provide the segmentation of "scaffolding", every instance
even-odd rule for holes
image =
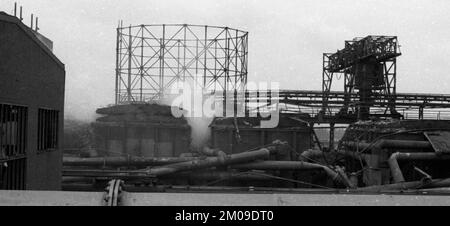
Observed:
[[[248,48],[248,32],[226,27],[207,26],[180,24],[143,25],[123,27],[121,22],[117,30],[116,81],[116,104],[141,103],[146,103],[163,99],[177,82],[193,81],[197,87],[209,92],[243,90],[247,82]]]

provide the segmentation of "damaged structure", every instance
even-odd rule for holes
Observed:
[[[421,189],[447,186],[449,163],[447,138],[450,125],[446,119],[450,102],[450,95],[410,94],[396,93],[397,57],[401,56],[397,36],[369,36],[345,42],[345,48],[333,54],[323,54],[323,91],[263,90],[250,90],[246,89],[247,77],[248,33],[236,29],[183,24],[185,25],[145,25],[125,27],[119,24],[117,44],[116,105],[100,109],[96,112],[103,115],[94,123],[97,155],[90,158],[66,157],[64,161],[64,190],[94,190],[105,185],[111,179],[121,179],[129,191],[165,191],[198,188],[200,192],[215,189],[224,191],[250,188],[275,191],[304,191],[308,189],[335,191],[344,188],[356,192]],[[178,82],[184,84],[190,79],[191,89],[203,91],[200,99],[214,95],[213,102],[219,107],[215,117],[206,120],[207,124],[200,125],[189,117],[175,118],[171,104],[176,96],[172,85]],[[345,91],[332,91],[333,77],[343,74]],[[274,112],[279,116],[275,127],[263,127],[263,122],[274,117]],[[341,140],[335,140],[335,131],[343,126],[346,130]],[[178,109],[187,112],[191,111],[190,105],[185,104]],[[209,138],[198,145],[196,136]],[[318,129],[329,132],[324,141],[323,133],[317,133]],[[198,135],[199,126],[204,133]]]
[[[450,186],[450,95],[436,94],[406,94],[397,92],[397,58],[401,56],[397,36],[369,36],[346,41],[344,49],[323,55],[322,91],[259,89],[250,89],[247,85],[249,32],[226,27],[179,24],[141,25],[125,27],[120,23],[117,29],[115,91],[115,104],[97,109],[98,118],[91,125],[94,143],[85,150],[72,150],[61,155],[64,91],[64,66],[52,53],[52,42],[36,31],[25,26],[18,18],[0,13],[0,52],[2,59],[9,59],[0,65],[1,76],[6,76],[0,90],[0,189],[14,190],[25,189],[41,190],[89,191],[80,202],[99,196],[103,205],[146,204],[152,192],[217,192],[224,193],[237,192],[349,194],[374,193],[429,193],[448,194]],[[334,77],[343,75],[344,81],[343,90],[333,91]],[[27,60],[31,62],[28,68],[19,67]],[[276,121],[274,126],[267,126],[267,121]],[[204,108],[214,106],[212,114]],[[342,137],[336,133],[343,130]]]

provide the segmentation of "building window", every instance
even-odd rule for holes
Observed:
[[[38,112],[38,151],[52,151],[57,149],[58,145],[58,139],[59,117],[59,112],[55,110],[43,109],[39,109]]]
[[[26,161],[27,137],[27,119],[28,111],[27,107],[4,104],[0,104],[0,189],[19,190],[25,189]]]
[[[27,109],[26,107],[3,104],[0,104],[0,159],[15,157],[25,155],[26,150],[27,130]]]
[[[1,162],[0,169],[0,190],[26,190],[26,158],[24,157],[14,159],[10,159],[6,161]]]

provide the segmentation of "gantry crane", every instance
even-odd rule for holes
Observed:
[[[325,114],[330,113],[328,102],[334,76],[339,74],[344,76],[344,104],[339,113],[341,115],[354,115],[357,119],[366,120],[372,115],[398,118],[402,116],[396,111],[396,58],[401,55],[399,48],[398,41],[396,36],[368,36],[364,38],[356,38],[353,40],[345,42],[345,48],[334,53],[325,53],[323,56],[323,82],[322,91],[324,95],[322,113]],[[384,108],[384,112],[371,112],[371,107]]]

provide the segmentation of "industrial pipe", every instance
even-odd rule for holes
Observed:
[[[71,166],[69,167],[78,166],[82,166],[103,167],[112,166],[116,167],[125,166],[138,166],[142,167],[153,166],[158,166],[183,162],[195,160],[200,158],[190,157],[185,157],[181,158],[177,157],[152,158],[138,157],[133,157],[101,157],[89,158],[67,157],[63,157],[63,166]]]
[[[310,149],[310,150],[305,151],[300,154],[299,159],[299,160],[304,161],[310,161],[312,159],[319,158],[323,158],[324,154],[321,150],[314,149]]]
[[[230,167],[234,169],[247,170],[306,170],[323,169],[324,166],[317,164],[300,161],[263,161],[261,162],[257,162],[242,164],[232,166]]]
[[[355,191],[366,192],[380,192],[394,190],[405,190],[416,189],[414,190],[425,188],[437,188],[450,187],[450,178],[446,178],[448,179],[434,179],[429,182],[419,181],[410,182],[406,182],[391,184],[386,185],[374,186],[367,187],[355,189]]]
[[[398,153],[393,153],[388,160],[388,163],[395,183],[400,183],[405,181],[405,180],[398,163],[399,160],[424,160],[422,161],[431,160],[450,160],[450,155],[439,155],[433,152],[421,153],[402,153],[396,152]]]
[[[426,141],[421,141],[399,140],[392,140],[382,139],[372,144],[364,142],[355,142],[353,141],[345,142],[344,145],[357,149],[361,150],[369,148],[372,149],[381,149],[385,148],[400,149],[428,149],[432,148],[432,146],[430,142]]]
[[[221,157],[212,157],[200,160],[196,160],[185,162],[168,165],[160,167],[153,168],[145,171],[147,174],[155,176],[161,176],[175,173],[183,171],[188,171],[207,168],[237,164],[249,162],[257,160],[268,159],[270,155],[277,154],[278,150],[288,143],[282,143],[278,142],[274,144],[261,149],[254,151],[245,152],[236,154],[228,155]]]
[[[254,175],[250,173],[245,173],[247,172],[242,173],[223,171],[205,171],[199,172],[195,171],[191,173],[187,173],[171,174],[160,178],[163,179],[178,179],[201,180],[231,180],[254,181],[262,181],[273,180],[273,179],[265,176],[259,175]]]
[[[271,178],[259,175],[253,175],[249,173],[240,173],[224,171],[209,171],[205,172],[197,172],[187,173],[171,174],[160,178],[163,179],[178,179],[201,180],[232,180],[255,181],[263,181],[272,180]],[[94,178],[107,178],[134,179],[150,179],[149,175],[125,175],[119,171],[108,171],[106,172],[102,171],[100,175],[98,171],[65,171],[62,181],[63,184],[84,183],[92,183],[95,181]]]
[[[351,188],[355,187],[346,176],[342,169],[337,167],[336,171],[326,166],[318,164],[310,163],[301,161],[295,162],[297,161],[261,161],[263,162],[258,162],[242,164],[231,166],[231,168],[243,170],[290,170],[294,171],[299,170],[324,170],[326,173],[332,180],[342,184],[347,187]]]
[[[203,147],[205,148],[200,149],[200,153],[207,156],[220,157],[225,157],[226,155],[227,154],[222,151],[218,149],[214,149],[207,147]]]
[[[368,156],[368,154],[364,154],[352,151],[340,150],[335,151],[339,154],[347,156],[357,160],[366,160],[366,159]]]
[[[63,184],[72,183],[76,183],[83,182],[88,183],[92,183],[95,181],[91,178],[83,177],[67,177],[63,176],[62,178],[62,182]]]
[[[148,175],[145,172],[133,170],[108,170],[88,169],[63,169],[62,173],[63,177],[74,177],[97,178],[108,178],[131,179],[147,179],[152,177]]]

